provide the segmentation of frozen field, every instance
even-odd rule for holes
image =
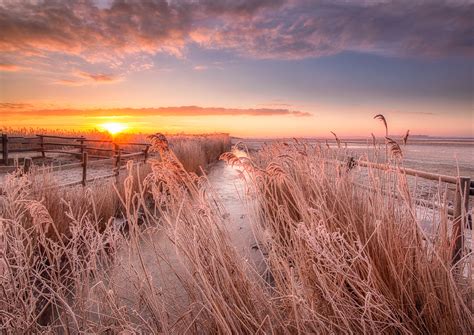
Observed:
[[[406,146],[401,145],[404,157],[403,162],[405,167],[412,168],[439,174],[468,176],[474,179],[474,138],[466,139],[434,138],[425,138],[421,139],[409,139]],[[372,156],[373,152],[373,148],[371,140],[365,139],[349,139],[347,142],[348,151],[356,156],[360,156],[365,155]],[[271,143],[275,139],[234,139],[234,143],[241,142],[245,144],[249,149],[256,150],[266,143]],[[306,143],[325,145],[325,139],[308,139]],[[331,139],[327,141],[332,147],[336,147],[335,140]],[[284,141],[292,141],[292,139],[285,139]],[[344,143],[346,139],[340,139]]]

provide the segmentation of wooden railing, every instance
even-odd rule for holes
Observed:
[[[46,158],[47,154],[54,153],[64,154],[74,156],[78,158],[80,162],[48,167],[48,170],[52,171],[82,167],[82,178],[80,181],[66,185],[81,184],[85,186],[90,179],[88,177],[88,168],[94,164],[112,163],[113,166],[112,173],[100,177],[107,178],[119,175],[123,160],[138,159],[142,158],[145,163],[149,156],[150,143],[124,142],[116,142],[111,140],[89,139],[82,137],[74,137],[40,134],[31,137],[9,136],[3,133],[1,137],[2,151],[2,160],[0,161],[4,166],[0,170],[7,171],[14,171],[18,166],[12,166],[13,161],[9,156],[10,153],[40,152],[42,158]],[[32,158],[23,157],[23,170],[27,172],[32,165]],[[100,143],[110,145],[114,148],[93,147],[93,144]],[[131,147],[138,147],[142,149],[138,151],[126,151],[123,149]],[[76,151],[65,150],[64,148],[71,148]],[[98,156],[97,152],[104,153]]]
[[[463,228],[468,225],[469,215],[470,196],[474,194],[474,181],[470,177],[460,176],[457,177],[438,174],[401,167],[396,167],[392,165],[377,163],[350,158],[350,164],[359,165],[357,166],[395,172],[396,172],[429,180],[455,185],[455,191],[452,214],[453,218],[452,241],[453,241],[452,250],[452,255],[453,265],[461,259],[463,255],[464,237]]]

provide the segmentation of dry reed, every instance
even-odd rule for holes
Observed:
[[[404,176],[368,170],[370,191],[356,187],[357,170],[346,167],[334,160],[343,150],[310,146],[305,143],[278,143],[264,148],[251,158],[240,158],[230,153],[221,156],[238,169],[247,180],[247,194],[258,244],[266,260],[266,275],[254,268],[233,247],[227,232],[224,210],[205,177],[196,175],[196,166],[207,164],[224,147],[217,143],[204,150],[206,160],[187,164],[179,152],[189,153],[194,147],[185,142],[170,146],[160,137],[155,145],[162,159],[151,159],[151,172],[144,176],[130,163],[127,176],[115,191],[116,205],[100,199],[109,194],[99,189],[76,199],[37,190],[28,175],[8,179],[0,196],[1,250],[0,325],[5,332],[116,333],[123,331],[143,333],[224,333],[255,334],[357,333],[380,334],[471,333],[471,313],[466,304],[468,296],[450,262],[448,220],[444,211],[440,213],[440,228],[436,236],[428,239],[420,227]],[[109,218],[119,211],[130,229],[123,233]],[[164,282],[166,278],[176,282],[177,292],[172,292]],[[68,224],[67,235],[57,228],[66,220]],[[384,194],[387,187],[396,190],[397,196]],[[101,222],[108,222],[102,229],[97,229]]]

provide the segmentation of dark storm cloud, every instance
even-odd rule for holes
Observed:
[[[0,6],[0,49],[8,58],[35,55],[49,56],[59,53],[78,56],[90,62],[108,62],[117,65],[126,55],[166,53],[182,56],[190,43],[198,43],[202,48],[232,50],[244,57],[262,58],[293,59],[335,54],[345,51],[354,51],[399,56],[422,57],[441,57],[460,56],[469,57],[473,55],[474,32],[473,28],[474,4],[468,1],[375,1],[237,0],[137,1],[116,0],[106,7],[99,7],[92,1],[73,1],[3,2]]]

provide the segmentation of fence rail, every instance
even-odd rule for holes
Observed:
[[[9,136],[6,134],[1,134],[2,156],[0,172],[9,172],[13,171],[18,167],[13,165],[13,160],[9,158],[9,153],[40,152],[42,158],[46,158],[48,153],[56,153],[70,155],[80,159],[79,163],[72,163],[49,167],[49,171],[54,171],[72,168],[82,167],[82,176],[81,181],[72,183],[71,185],[81,184],[85,186],[89,181],[104,178],[108,178],[112,176],[118,176],[122,167],[122,163],[124,159],[142,158],[145,163],[149,156],[149,149],[151,145],[148,143],[126,142],[115,142],[111,140],[89,139],[82,137],[75,137],[39,134],[33,137]],[[102,164],[105,163],[113,163],[112,173],[102,176],[94,178],[88,178],[88,169],[91,165]],[[32,158],[23,157],[23,169],[27,172],[32,165]],[[101,143],[114,146],[113,148],[93,147],[90,143]],[[124,151],[123,147],[141,147],[141,150],[133,152]],[[95,153],[110,153],[108,156],[95,154]],[[64,148],[71,148],[77,151],[66,150]],[[64,141],[57,142],[53,141],[55,139]],[[31,147],[16,147],[30,145]]]
[[[454,265],[456,263],[463,257],[464,239],[463,229],[468,225],[470,196],[474,194],[474,181],[470,177],[460,176],[456,177],[438,174],[406,168],[360,160],[356,160],[350,158],[349,164],[354,164],[361,167],[372,168],[388,171],[398,172],[406,175],[418,177],[429,180],[455,185],[454,205],[452,210],[447,212],[451,212],[453,217],[452,242],[452,259]]]

